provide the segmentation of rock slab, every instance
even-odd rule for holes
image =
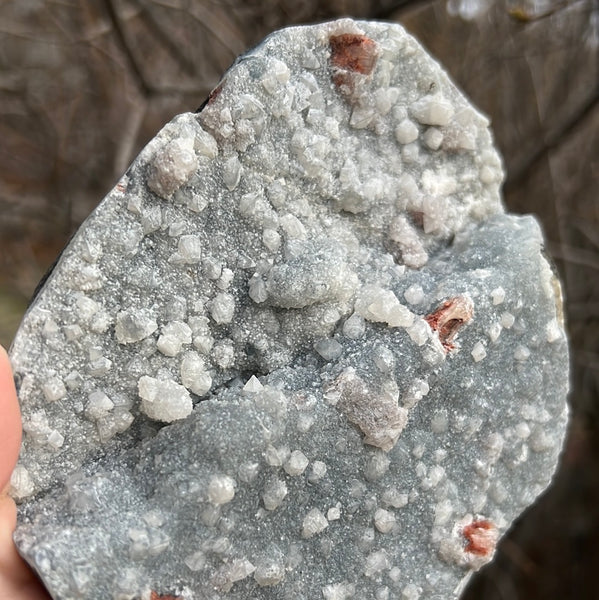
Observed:
[[[24,418],[24,448],[12,481],[12,494],[20,503],[16,545],[56,599],[181,600],[312,598],[441,599],[457,597],[470,573],[492,557],[497,539],[550,482],[566,426],[567,358],[559,285],[542,252],[542,234],[533,218],[504,215],[500,197],[502,170],[485,118],[472,107],[439,67],[399,25],[346,20],[277,32],[235,63],[198,113],[181,115],[165,126],[77,233],[25,317],[11,351]]]

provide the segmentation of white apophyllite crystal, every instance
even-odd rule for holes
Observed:
[[[267,510],[272,511],[279,507],[285,498],[288,492],[285,482],[277,479],[275,479],[266,485],[262,494],[262,498],[264,506]]]
[[[503,303],[505,298],[505,290],[501,287],[499,287],[492,290],[490,294],[494,305],[498,305]]]
[[[187,352],[184,356],[181,362],[181,366],[180,370],[182,384],[189,390],[199,396],[203,396],[211,389],[212,383],[212,378],[206,368],[206,362],[200,355],[195,352]]]
[[[346,320],[343,326],[343,331],[344,335],[350,338],[355,339],[359,339],[363,334],[365,330],[365,326],[364,319],[358,314],[354,313]]]
[[[11,475],[9,491],[14,499],[21,500],[31,495],[35,488],[34,482],[32,481],[28,471],[23,467],[18,464]]]
[[[416,125],[410,120],[406,118],[400,122],[397,126],[395,130],[395,136],[398,142],[402,144],[408,144],[414,141],[418,138],[419,131]]]
[[[122,344],[126,344],[138,342],[146,338],[154,332],[158,327],[157,322],[150,316],[149,311],[143,310],[128,310],[120,312],[116,315],[116,321],[115,332],[118,342]]]
[[[226,475],[215,475],[210,480],[208,487],[208,499],[214,504],[219,505],[227,503],[234,499],[236,483],[234,479]]]
[[[310,510],[303,520],[302,525],[302,538],[311,538],[317,535],[326,529],[329,525],[328,521],[323,513],[319,509],[315,508]]]
[[[485,358],[487,354],[484,344],[479,340],[474,346],[471,352],[473,358],[475,362],[479,362]]]
[[[172,256],[169,260],[172,262],[177,262],[185,264],[195,264],[200,262],[202,254],[202,241],[200,237],[195,235],[182,235],[179,239],[177,253]]]
[[[360,290],[360,294],[356,305],[356,309],[365,319],[376,322],[382,322],[386,323],[391,327],[408,327],[413,323],[414,315],[408,308],[401,304],[393,291],[374,286],[369,286]]]
[[[340,343],[333,339],[323,339],[325,340],[320,340],[314,344],[314,348],[323,359],[328,360],[333,360],[338,359],[342,352],[342,347]]]
[[[258,393],[264,389],[264,387],[256,376],[252,375],[241,390],[246,394],[254,394]]]
[[[181,350],[182,346],[192,343],[192,329],[184,322],[174,321],[165,325],[162,329],[161,334],[156,343],[157,349],[167,356],[176,356]]]
[[[296,450],[291,453],[289,458],[284,465],[284,468],[287,474],[291,476],[297,476],[302,474],[305,470],[309,463],[309,461],[305,455],[300,450]]]
[[[322,595],[325,600],[348,600],[355,597],[355,585],[345,582],[340,583],[330,584],[322,588]]]
[[[500,318],[500,325],[506,329],[511,329],[511,328],[514,324],[515,320],[515,316],[511,313],[506,311],[507,312],[502,313],[501,317]]]
[[[233,295],[226,293],[218,293],[212,302],[211,309],[211,315],[215,322],[219,324],[229,323],[232,321],[235,310],[235,301]]]
[[[242,172],[242,166],[237,156],[238,155],[233,155],[224,163],[222,176],[225,184],[229,191],[233,191],[238,185],[240,181]]]
[[[161,197],[167,198],[184,183],[197,168],[198,162],[194,150],[194,141],[189,138],[176,138],[158,152],[154,160],[148,181],[149,188]]]
[[[423,96],[421,99],[413,103],[410,107],[410,111],[419,122],[423,124],[430,125],[444,126],[448,125],[455,111],[453,104],[441,94],[436,94]]]
[[[114,404],[112,401],[104,392],[98,390],[93,392],[89,395],[87,405],[86,405],[84,414],[91,420],[97,420],[105,416],[114,408]]]
[[[42,387],[44,395],[47,401],[54,402],[60,399],[65,396],[66,392],[66,388],[62,380],[57,377],[53,377],[44,383]]]
[[[562,330],[557,320],[558,319],[552,319],[546,326],[546,338],[548,342],[552,343],[560,339],[563,335]]]
[[[377,530],[382,533],[389,533],[395,527],[396,523],[396,519],[392,513],[384,509],[380,508],[376,512],[374,516],[374,523]]]
[[[437,150],[440,148],[443,141],[443,135],[440,130],[434,127],[429,127],[425,132],[423,136],[423,140],[426,145],[432,150]]]
[[[322,461],[314,461],[311,466],[309,477],[310,482],[316,482],[322,479],[326,475],[327,469],[326,464]]]
[[[150,418],[158,421],[169,422],[184,418],[190,414],[193,408],[192,401],[185,387],[168,380],[164,381],[147,376],[142,376],[138,382],[138,391],[142,401],[142,410]]]
[[[375,576],[385,570],[389,569],[390,565],[389,557],[387,551],[383,549],[371,552],[366,558],[364,569],[364,575],[369,578]]]

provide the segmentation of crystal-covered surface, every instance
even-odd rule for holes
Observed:
[[[491,558],[497,538],[551,480],[566,423],[567,353],[557,281],[542,254],[542,236],[533,218],[503,215],[499,192],[503,172],[484,117],[474,110],[441,70],[398,25],[344,21],[280,31],[235,63],[199,113],[178,116],[156,136],[72,241],[25,318],[11,352],[22,403],[25,435],[21,458],[12,482],[12,494],[21,501],[17,545],[56,598],[231,598],[238,599],[449,598],[457,596],[469,572]]]

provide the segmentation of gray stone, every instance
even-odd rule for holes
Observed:
[[[492,557],[497,539],[550,482],[565,431],[568,364],[559,286],[542,252],[542,236],[534,218],[503,215],[499,191],[503,173],[485,118],[473,109],[440,68],[399,25],[346,21],[280,31],[235,63],[200,113],[181,115],[165,126],[75,236],[27,314],[11,350],[22,406],[25,436],[11,491],[20,504],[16,544],[56,600],[110,598],[115,600],[182,599],[457,598],[470,573]]]

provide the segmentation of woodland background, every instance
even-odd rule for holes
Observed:
[[[548,249],[564,282],[567,322],[571,341],[572,423],[560,470],[551,489],[521,518],[501,544],[494,562],[473,578],[464,600],[599,599],[599,231],[599,0],[245,0],[0,0],[0,343],[8,346],[36,285],[78,225],[103,198],[147,141],[175,114],[197,109],[234,58],[277,28],[345,16],[397,21],[411,31],[445,67],[477,106],[489,116],[506,165],[505,202],[509,211],[535,214],[544,226]]]

